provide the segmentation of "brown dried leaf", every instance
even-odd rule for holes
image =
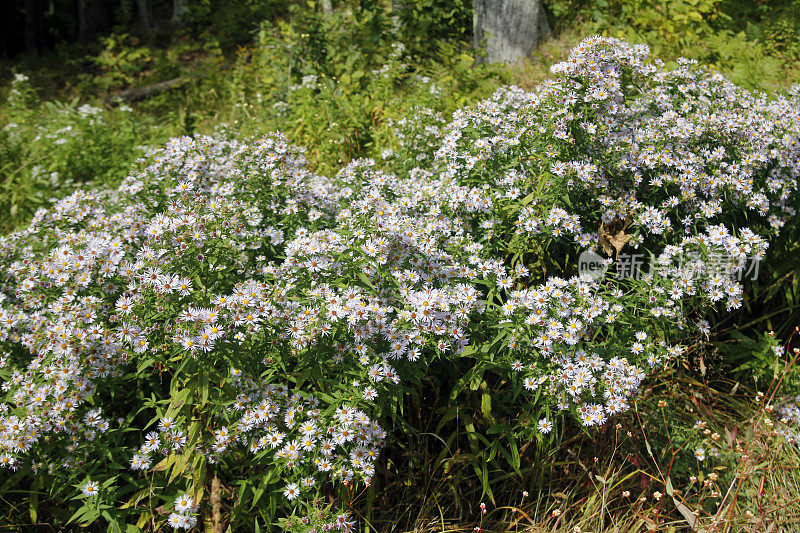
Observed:
[[[600,244],[607,255],[611,256],[615,253],[618,255],[627,242],[633,237],[625,233],[625,231],[632,221],[628,218],[624,220],[617,217],[607,223],[601,223],[598,232],[598,236]]]

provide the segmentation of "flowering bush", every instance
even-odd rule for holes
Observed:
[[[539,421],[528,435],[550,432],[560,411],[591,427],[624,410],[648,373],[676,360],[710,308],[741,306],[744,291],[736,276],[744,261],[763,258],[769,239],[795,214],[800,150],[800,87],[773,100],[738,88],[687,60],[673,72],[648,59],[646,47],[591,37],[552,71],[558,76],[531,93],[509,86],[475,107],[457,111],[450,121],[424,109],[397,124],[399,145],[385,151],[380,161],[359,158],[330,178],[310,171],[300,149],[278,133],[247,142],[225,134],[175,139],[145,155],[117,190],[78,191],[36,214],[28,227],[0,238],[0,375],[3,381],[0,463],[28,479],[45,480],[63,500],[76,495],[85,502],[71,519],[85,523],[101,517],[111,522],[192,529],[199,514],[219,516],[219,481],[234,487],[231,524],[257,513],[269,521],[298,513],[289,525],[306,530],[351,529],[346,509],[322,508],[315,496],[330,493],[330,483],[370,483],[388,435],[380,423],[397,415],[396,403],[437,365],[458,359],[502,376],[518,396],[518,412]],[[622,258],[630,249],[653,255],[652,268],[637,278],[622,275]],[[579,252],[604,253],[605,276],[578,271]]]

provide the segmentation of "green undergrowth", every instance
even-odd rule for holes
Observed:
[[[800,42],[797,37],[800,26],[800,3],[796,0],[779,0],[764,2],[739,0],[544,0],[545,4],[553,17],[560,34],[577,30],[580,34],[595,33],[622,38],[632,42],[647,44],[655,55],[664,59],[668,65],[678,57],[693,58],[728,77],[731,81],[747,88],[774,91],[800,81]]]
[[[0,227],[7,228],[21,224],[54,193],[60,195],[71,191],[71,184],[114,185],[146,145],[158,145],[173,136],[211,133],[220,129],[235,130],[240,137],[249,138],[277,130],[284,131],[292,141],[309,147],[308,158],[317,171],[330,173],[355,157],[377,156],[392,143],[390,124],[417,108],[427,108],[445,115],[488,96],[503,83],[514,81],[503,66],[474,66],[474,54],[465,42],[450,39],[429,43],[423,54],[413,42],[406,48],[388,13],[378,10],[341,10],[328,17],[297,10],[289,21],[263,22],[251,43],[224,54],[217,41],[179,41],[160,51],[132,35],[116,34],[104,39],[96,53],[79,61],[62,60],[73,68],[59,71],[48,66],[60,58],[46,60],[44,68],[22,71],[15,65],[9,83],[0,90],[0,136],[0,213]],[[128,106],[118,99],[124,91],[178,79],[182,81],[174,90],[152,92],[149,97]],[[89,120],[77,110],[86,103],[93,111]],[[61,78],[60,87],[52,78]]]

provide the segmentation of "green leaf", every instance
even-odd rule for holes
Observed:
[[[184,388],[173,395],[166,413],[164,416],[168,418],[175,418],[187,400],[192,391],[188,388]]]
[[[201,399],[202,404],[206,404],[208,400],[209,394],[209,382],[208,373],[200,369],[199,376]]]
[[[31,491],[29,501],[29,513],[31,520],[34,524],[38,523],[38,510],[39,494],[38,489],[40,484],[37,482],[34,489]]]
[[[250,510],[252,510],[258,503],[263,494],[268,487],[270,483],[272,475],[272,471],[267,471],[261,479],[258,487],[253,489],[253,494],[254,494],[251,505]]]
[[[510,426],[507,424],[497,424],[488,428],[485,432],[489,435],[500,434],[506,434],[510,433]]]
[[[101,516],[106,519],[109,523],[107,529],[107,533],[123,533],[118,523],[110,514],[106,509],[101,512]]]
[[[481,400],[481,410],[485,417],[491,418],[491,395],[487,392],[483,392]]]
[[[178,456],[175,453],[171,453],[169,456],[165,457],[154,466],[153,469],[155,471],[165,471],[171,467],[176,461]]]
[[[136,524],[136,527],[141,529],[142,528],[147,524],[151,517],[152,516],[150,512],[145,511],[145,512],[140,515],[139,519]]]
[[[173,465],[168,480],[168,484],[171,484],[176,478],[184,473],[191,457],[190,453],[185,453],[178,456]]]
[[[513,438],[509,438],[509,446],[511,450],[511,459],[512,457],[511,466],[515,469],[518,473],[521,465],[521,461],[518,447],[516,442]]]
[[[67,522],[69,524],[78,522],[82,521],[87,514],[91,512],[91,510],[87,508],[85,502],[84,505],[77,510],[69,519]]]
[[[366,286],[374,290],[375,290],[375,287],[363,272],[359,272],[358,277]]]

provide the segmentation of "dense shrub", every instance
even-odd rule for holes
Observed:
[[[768,241],[796,211],[800,121],[800,87],[773,99],[741,89],[689,60],[673,71],[648,58],[648,48],[605,38],[589,38],[552,70],[556,78],[531,92],[508,86],[478,105],[456,111],[450,120],[425,108],[395,122],[396,142],[375,159],[354,159],[331,177],[309,171],[302,151],[277,133],[247,142],[222,129],[216,135],[177,138],[145,155],[117,190],[78,190],[35,216],[28,227],[0,238],[0,336],[4,395],[0,459],[18,480],[49,487],[56,501],[80,500],[71,519],[84,524],[98,519],[153,528],[165,523],[190,530],[199,515],[218,521],[222,486],[231,488],[231,527],[244,527],[256,517],[303,530],[351,529],[343,490],[371,480],[399,401],[443,365],[498,376],[518,417],[535,421],[516,436],[544,444],[561,421],[593,427],[626,410],[646,377],[679,359],[686,346],[709,329],[706,312],[742,306],[741,268],[765,255]],[[604,253],[601,269],[590,274],[577,269],[580,252]],[[644,254],[652,269],[625,272],[632,252]]]

